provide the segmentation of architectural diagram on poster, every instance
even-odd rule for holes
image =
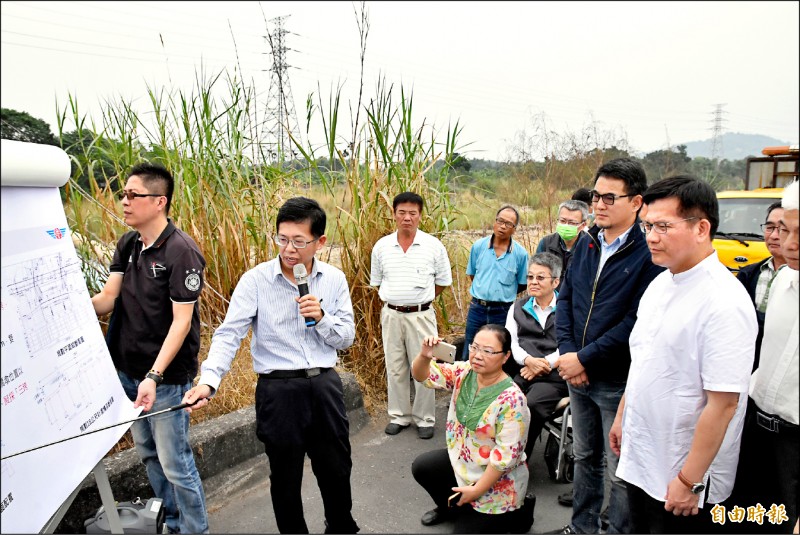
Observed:
[[[68,227],[57,187],[8,187],[4,161],[0,212],[2,219],[0,286],[1,331],[0,336],[0,407],[2,411],[0,449],[2,457],[134,418],[140,413],[122,390],[95,314]],[[128,429],[129,424],[109,429],[3,460],[1,468],[0,518],[4,532],[30,533],[39,531],[74,490]]]

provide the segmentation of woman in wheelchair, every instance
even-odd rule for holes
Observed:
[[[509,310],[505,327],[511,332],[511,351],[519,371],[514,377],[514,381],[526,396],[531,418],[525,455],[530,456],[535,441],[541,432],[546,422],[555,412],[560,402],[569,395],[567,384],[551,366],[559,357],[555,325],[557,293],[555,289],[559,285],[562,268],[562,259],[551,253],[544,252],[534,255],[529,261],[527,284],[528,296],[518,299]]]
[[[469,348],[469,362],[434,363],[433,348],[441,340],[437,337],[428,337],[423,340],[420,353],[412,363],[412,376],[430,388],[453,390],[446,425],[446,449],[436,450],[419,455],[411,466],[416,481],[432,496],[436,508],[424,514],[421,520],[423,525],[433,525],[449,519],[455,519],[454,533],[526,533],[532,525],[535,498],[526,499],[529,474],[524,451],[530,417],[524,395],[503,370],[503,365],[510,357],[511,334],[502,325],[488,324],[479,330]]]

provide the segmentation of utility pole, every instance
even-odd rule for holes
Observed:
[[[290,66],[286,62],[286,51],[292,49],[286,48],[284,36],[289,32],[282,26],[289,15],[274,18],[268,21],[274,25],[274,31],[270,33],[268,25],[266,38],[271,49],[272,63],[270,70],[270,84],[266,108],[263,132],[266,131],[266,155],[271,162],[283,162],[287,160],[293,160],[297,155],[290,134],[299,144],[301,132],[298,123],[289,79],[288,70]]]
[[[723,114],[726,113],[722,108],[727,104],[716,104],[715,109],[712,113],[712,139],[711,156],[716,162],[717,168],[724,154],[722,136],[724,119]]]

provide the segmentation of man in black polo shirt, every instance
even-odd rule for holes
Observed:
[[[113,311],[107,338],[108,347],[122,385],[135,407],[143,407],[145,411],[157,411],[179,404],[191,385],[197,371],[200,340],[199,298],[203,285],[204,258],[195,242],[167,218],[175,183],[172,175],[163,167],[150,164],[138,164],[131,170],[121,198],[125,223],[137,230],[128,232],[119,240],[110,268],[110,275],[102,290],[91,299],[96,312],[100,316]],[[174,411],[154,418],[136,421],[131,428],[137,450],[146,468],[150,482],[157,497],[162,499],[166,514],[165,522],[170,532],[191,533],[208,533],[208,520],[204,493],[188,438],[189,416],[185,411]]]

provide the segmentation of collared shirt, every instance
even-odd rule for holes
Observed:
[[[794,424],[800,424],[798,412],[800,385],[800,364],[798,360],[799,319],[800,315],[798,307],[799,293],[798,271],[784,265],[779,270],[772,284],[769,301],[766,314],[759,367],[753,374],[751,382],[751,396],[761,410],[778,416]]]
[[[548,318],[550,314],[555,312],[557,304],[557,292],[555,292],[549,305],[543,308],[538,305],[535,298],[531,297],[530,300],[523,305],[523,310],[530,314],[544,330]],[[506,327],[509,331],[511,335],[511,347],[512,355],[516,362],[524,367],[524,360],[529,354],[519,345],[518,326],[514,316],[514,307],[512,306],[509,310],[506,321]],[[559,357],[559,351],[556,347],[556,350],[549,354],[544,356],[548,363],[552,366]]]
[[[379,296],[382,301],[395,305],[417,305],[430,302],[435,298],[435,286],[448,286],[452,284],[451,265],[444,245],[436,238],[420,230],[416,230],[412,245],[404,252],[398,241],[396,232],[386,236],[377,241],[371,253],[371,265],[370,286],[379,286]]]
[[[719,450],[702,480],[709,486],[708,503],[720,503],[729,496],[733,486],[747,401],[746,394],[753,360],[757,326],[754,307],[746,290],[729,272],[714,253],[687,271],[676,275],[667,270],[658,275],[646,290],[640,302],[637,321],[630,335],[631,363],[625,394],[625,403],[622,426],[622,445],[617,476],[647,492],[654,499],[664,502],[668,485],[682,467],[693,443],[698,420],[707,403],[707,391],[740,393],[737,408],[728,426]],[[704,495],[698,505],[703,506]]]
[[[352,303],[345,274],[335,267],[315,259],[308,279],[309,293],[322,301],[323,317],[314,327],[307,327],[295,299],[299,294],[297,287],[282,274],[279,257],[259,265],[244,274],[233,292],[225,319],[214,333],[207,358],[202,364],[199,384],[207,384],[216,390],[222,378],[228,371],[242,341],[252,326],[251,353],[255,372],[261,374],[279,370],[294,370],[318,367],[331,368],[337,363],[337,350],[347,349],[353,343],[355,331]]]
[[[197,356],[200,348],[200,320],[198,299],[203,289],[203,273],[206,262],[195,241],[168,220],[168,224],[156,240],[146,248],[136,230],[125,234],[119,241],[109,268],[111,274],[122,277],[119,299],[115,303],[114,321],[120,324],[119,338],[109,349],[116,368],[141,381],[154,364],[173,322],[173,303],[194,305],[190,328],[175,356],[163,374],[165,384],[185,384],[195,378],[198,362]],[[124,261],[122,247],[130,242],[128,262]]]
[[[760,266],[759,271],[760,271],[755,290],[754,301],[758,310],[761,312],[766,312],[769,290],[776,274],[776,271],[774,265],[774,259],[770,258],[769,260]]]
[[[494,252],[494,234],[478,240],[472,245],[465,274],[474,276],[470,289],[470,294],[475,298],[484,300],[511,303],[516,299],[518,285],[526,285],[528,253],[521,244],[512,238],[506,251],[498,257]]]
[[[598,268],[597,275],[598,278],[608,258],[616,252],[626,241],[631,231],[636,225],[634,224],[609,244],[607,244],[604,235],[605,229],[600,230],[598,234],[598,240],[601,245],[601,256]]]

